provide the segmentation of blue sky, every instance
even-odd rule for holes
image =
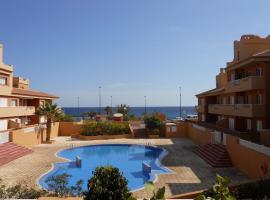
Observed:
[[[15,65],[15,74],[30,78],[31,82],[31,88],[48,92],[61,96],[58,103],[63,106],[76,106],[78,95],[80,99],[80,106],[98,106],[98,86],[102,86],[102,105],[109,105],[111,94],[113,98],[113,104],[125,103],[134,106],[144,106],[144,96],[147,96],[148,105],[157,106],[177,106],[179,101],[179,86],[182,86],[182,103],[187,106],[196,104],[195,94],[215,87],[215,76],[218,72],[220,67],[224,67],[227,61],[232,60],[233,52],[233,41],[240,38],[241,34],[256,34],[264,37],[270,34],[270,14],[269,10],[270,1],[228,0],[224,1],[206,0],[74,0],[0,0],[0,42],[5,45],[5,63]]]

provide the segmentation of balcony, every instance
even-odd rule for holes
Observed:
[[[9,72],[13,72],[13,66],[4,64],[1,65],[1,62],[0,65],[0,71],[1,69]]]
[[[15,107],[0,107],[0,118],[15,117],[23,116],[27,116],[34,115],[35,113],[35,107],[33,106],[19,106]]]
[[[225,115],[233,116],[246,117],[265,117],[265,105],[249,104],[233,104],[235,105],[229,104],[210,104],[208,107],[208,113],[212,114]]]
[[[10,87],[6,85],[0,85],[1,96],[2,95],[6,95],[7,96],[11,95],[11,87]]]
[[[253,90],[264,89],[265,87],[265,78],[262,76],[250,76],[245,78],[236,80],[231,82],[228,82],[225,87],[226,87],[225,89],[226,93],[240,92],[244,91]]]
[[[197,112],[200,113],[205,113],[206,111],[206,105],[198,105],[195,107]]]

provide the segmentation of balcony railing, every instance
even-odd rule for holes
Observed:
[[[210,104],[208,107],[208,113],[213,114],[226,115],[244,117],[265,117],[265,105],[249,104]]]
[[[240,92],[244,91],[253,90],[264,89],[265,87],[265,78],[262,76],[250,76],[245,78],[232,81],[233,82],[228,82],[226,85],[226,92],[230,93],[233,92]]]
[[[34,115],[35,113],[35,107],[33,106],[19,106],[15,107],[0,107],[0,118],[12,117],[23,116],[27,116]]]
[[[11,94],[11,90],[12,88],[6,85],[1,85],[0,83],[0,87],[1,95],[10,95]]]
[[[261,144],[260,141],[260,133],[258,132],[251,132],[253,133],[247,132],[242,132],[234,130],[229,130],[231,129],[221,127],[215,124],[214,124],[203,122],[198,123],[198,124],[209,129],[215,130],[218,131],[234,136],[245,140],[255,142],[253,143]]]

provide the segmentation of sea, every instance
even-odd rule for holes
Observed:
[[[148,107],[146,108],[146,112],[149,114],[156,112],[160,112],[165,114],[168,120],[169,119],[175,119],[175,118],[180,116],[180,108],[171,106],[172,107]],[[66,114],[71,115],[75,117],[83,117],[83,114],[87,112],[93,111],[94,112],[99,112],[99,107],[64,107],[62,108],[65,113]],[[181,114],[182,113],[181,117],[185,117],[188,115],[193,115],[197,114],[197,113],[194,106],[184,106],[183,105]],[[130,111],[129,114],[133,114],[136,116],[141,116],[145,111],[145,107],[130,107]],[[101,112],[105,114],[104,107],[102,107],[101,110]],[[116,108],[113,108],[113,112],[116,112]]]

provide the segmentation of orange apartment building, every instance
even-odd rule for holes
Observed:
[[[234,41],[234,57],[232,62],[228,62],[226,68],[221,68],[219,73],[216,77],[216,88],[196,95],[198,99],[198,107],[197,105],[198,119],[199,123],[208,125],[219,130],[227,131],[233,133],[243,136],[252,136],[251,138],[258,140],[259,138],[259,133],[264,129],[270,129],[270,36],[263,38],[253,35],[243,35],[239,41]]]
[[[18,77],[13,77],[13,66],[4,64],[3,61],[3,46],[4,45],[0,44],[0,144],[10,141],[9,134],[9,129],[15,129],[22,128],[31,125],[36,124],[40,124],[46,122],[46,119],[43,117],[35,114],[37,108],[41,105],[46,101],[51,101],[59,97],[53,95],[42,92],[30,90],[29,87],[29,80],[24,78]]]

